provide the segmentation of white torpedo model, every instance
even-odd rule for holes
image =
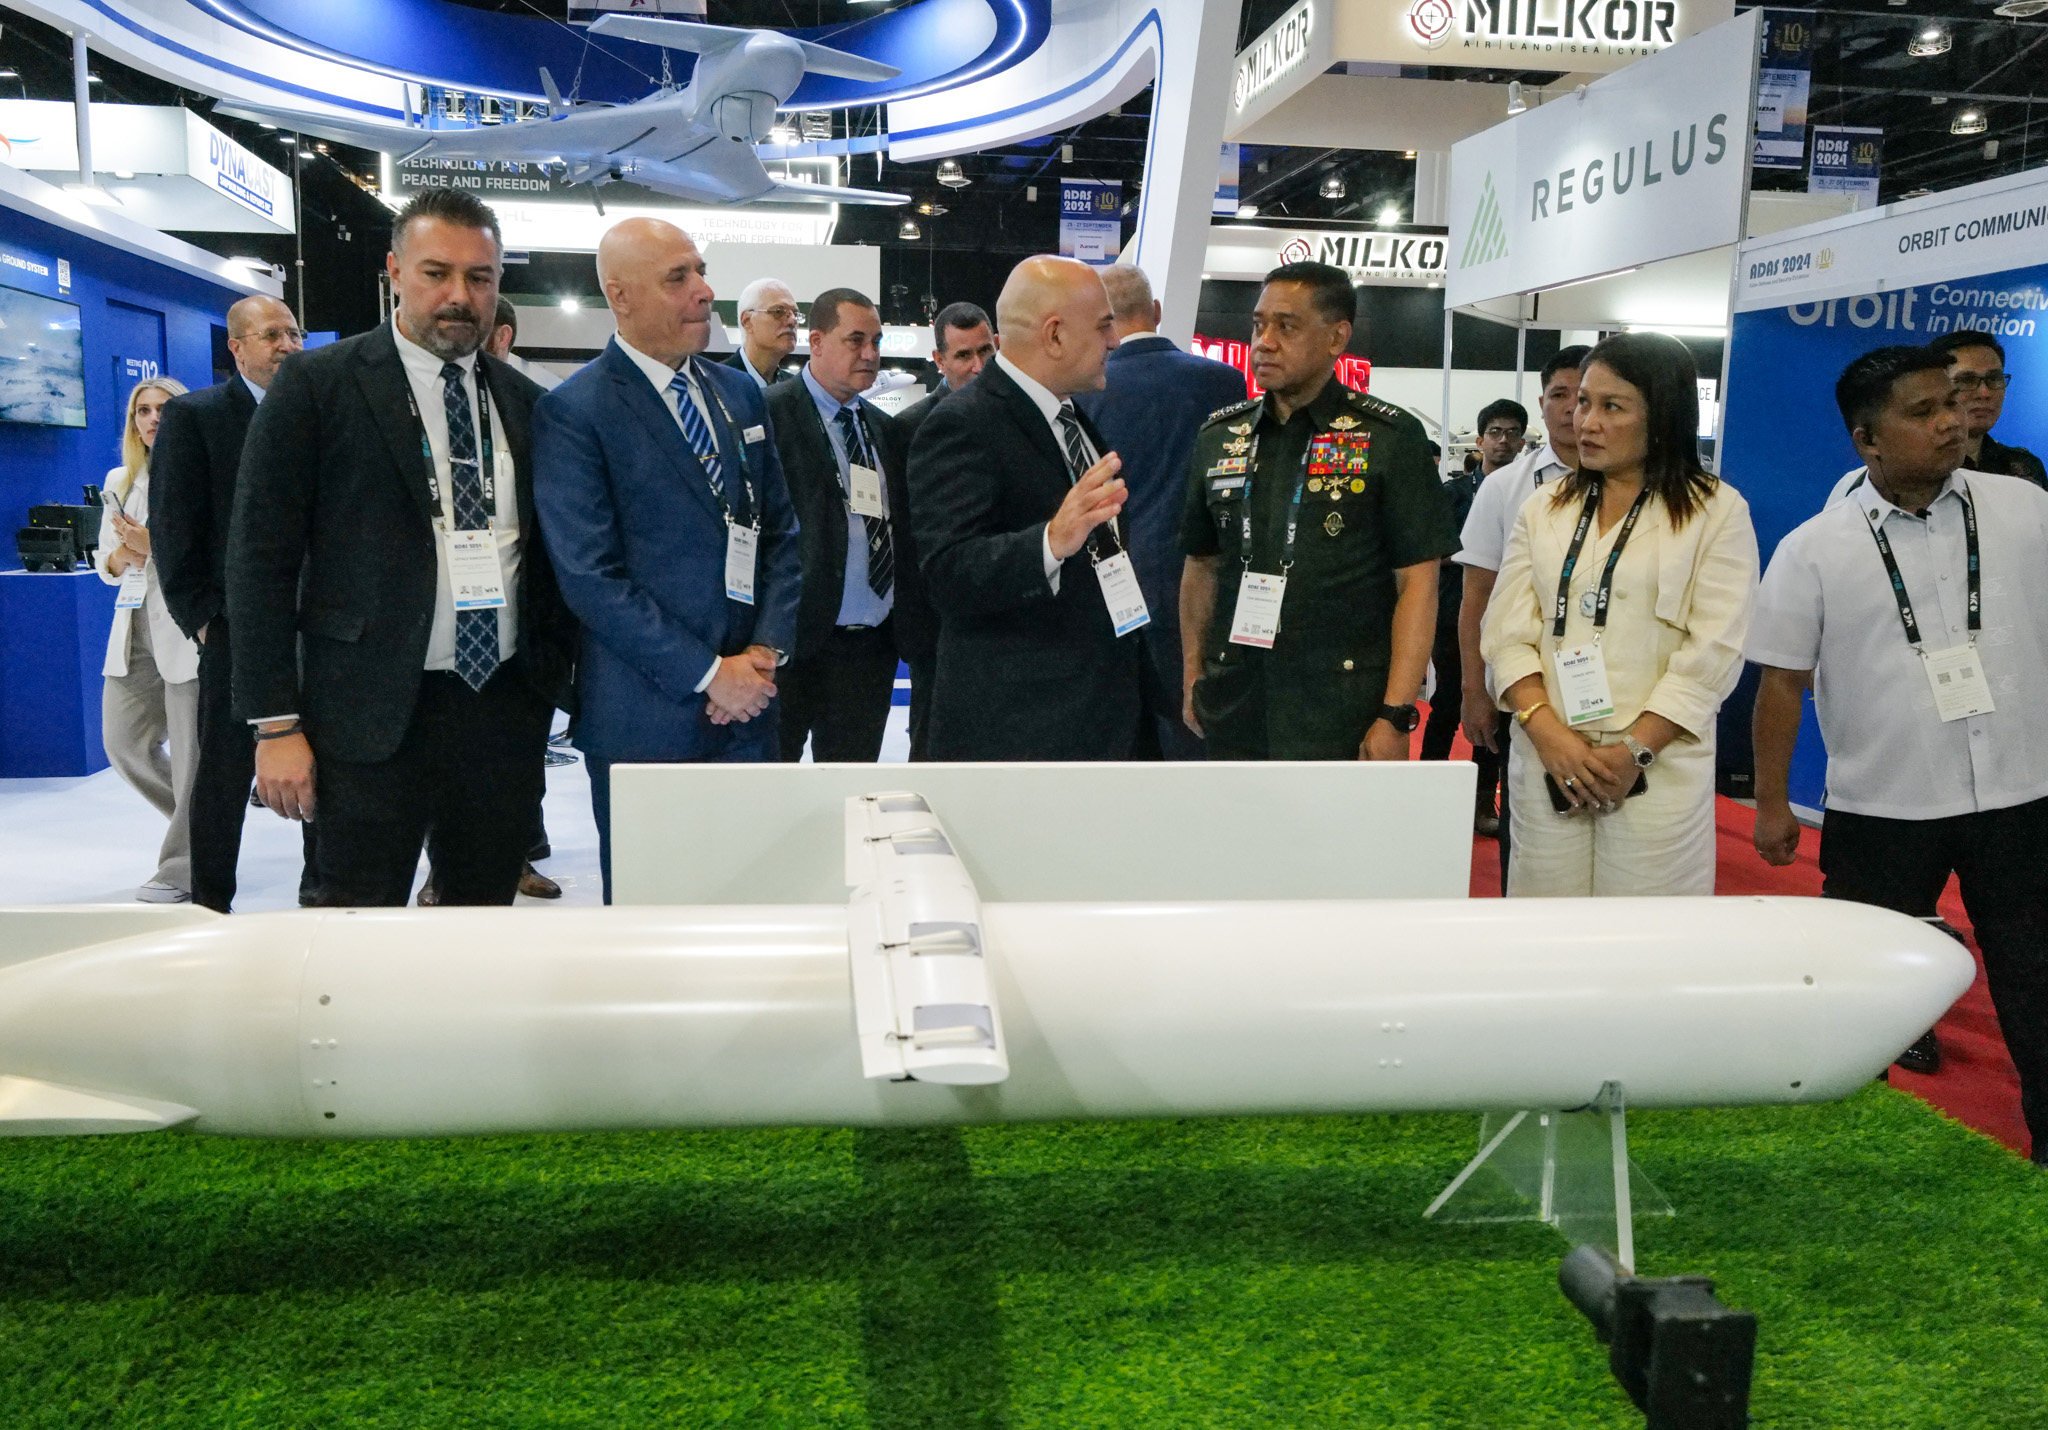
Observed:
[[[917,795],[872,795],[847,801],[847,904],[570,910],[406,909],[186,917],[172,926],[80,944],[63,922],[105,930],[109,909],[0,912],[0,1134],[62,1134],[175,1128],[252,1137],[376,1137],[761,1124],[864,1125],[1221,1114],[1580,1108],[1617,1082],[1633,1107],[1812,1102],[1845,1096],[1867,1082],[1967,989],[1974,969],[1966,950],[1915,920],[1866,906],[1809,899],[1230,902],[984,904],[943,828]]]

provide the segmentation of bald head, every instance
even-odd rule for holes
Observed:
[[[290,308],[274,297],[258,295],[243,298],[231,306],[227,314],[228,346],[238,370],[247,381],[262,389],[268,389],[286,358],[302,349],[304,337]]]
[[[712,298],[704,259],[688,235],[673,224],[654,218],[631,218],[614,225],[601,239],[596,258],[599,282],[615,318],[621,339],[642,353],[673,366],[704,349],[708,341]]]
[[[1119,338],[1157,331],[1162,314],[1147,277],[1142,270],[1132,265],[1119,263],[1100,268],[1098,272],[1107,294]]]
[[[1044,255],[1024,260],[1014,269],[997,300],[998,325],[1003,334],[1003,354],[1061,398],[1104,387],[1104,361],[1115,340],[1114,324],[1104,283],[1093,268],[1074,260]]]

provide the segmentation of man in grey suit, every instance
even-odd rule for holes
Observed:
[[[1196,434],[1205,420],[1218,409],[1246,400],[1244,375],[1224,364],[1189,353],[1158,333],[1162,311],[1142,270],[1120,263],[1099,270],[1110,303],[1119,343],[1107,359],[1105,388],[1076,396],[1075,403],[1124,461],[1122,476],[1130,488],[1125,518],[1129,525],[1134,563],[1152,619],[1147,648],[1155,681],[1151,704],[1164,758],[1194,760],[1204,758],[1203,743],[1179,719],[1182,660],[1178,605],[1180,527]]]
[[[761,390],[792,379],[780,366],[794,352],[799,322],[804,317],[791,289],[777,278],[759,278],[743,288],[736,306],[742,337],[740,346],[724,360],[726,365],[746,373]]]

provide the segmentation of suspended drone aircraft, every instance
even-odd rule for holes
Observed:
[[[570,185],[588,185],[601,213],[600,187],[621,180],[698,203],[735,204],[777,199],[870,204],[904,204],[907,195],[777,178],[767,171],[755,147],[767,141],[776,114],[808,72],[862,81],[887,81],[901,72],[878,61],[772,31],[609,13],[590,26],[589,34],[693,52],[699,57],[690,81],[680,88],[666,84],[645,98],[623,105],[566,100],[547,69],[539,71],[548,100],[548,116],[506,124],[435,132],[423,143],[401,150],[419,131],[384,128],[346,133],[331,120],[306,122],[305,128],[400,154],[401,160],[478,160],[545,165]],[[254,112],[248,106],[229,106],[230,112]]]

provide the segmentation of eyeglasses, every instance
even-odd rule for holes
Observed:
[[[275,345],[285,342],[303,342],[305,334],[295,326],[285,328],[273,328],[252,332],[247,332],[234,336],[243,341],[256,339],[270,345]]]
[[[1994,393],[2006,391],[2010,380],[2010,373],[1996,370],[1985,373],[1970,371],[1961,371],[1952,375],[1953,387],[1960,392],[1971,392],[1981,388]]]
[[[749,311],[766,315],[779,323],[802,317],[802,309],[786,304],[760,309],[753,309]]]
[[[1523,429],[1494,426],[1490,426],[1481,433],[1482,437],[1490,439],[1520,439],[1524,434]]]

